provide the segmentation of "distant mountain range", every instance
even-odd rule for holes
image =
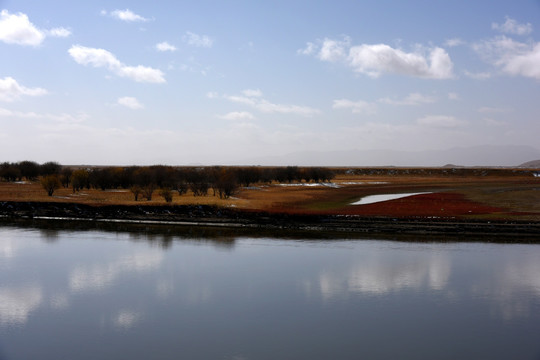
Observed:
[[[540,160],[533,160],[535,161],[531,161],[521,164],[520,167],[529,168],[540,168]]]
[[[373,150],[357,150],[322,152],[314,151],[297,152],[279,156],[271,156],[246,159],[234,164],[243,165],[274,165],[279,166],[288,165],[311,166],[433,166],[443,166],[449,164],[460,166],[519,166],[534,159],[540,159],[540,150],[531,146],[491,145],[468,147],[457,147],[445,150],[419,151]]]

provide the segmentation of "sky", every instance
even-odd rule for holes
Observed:
[[[246,164],[271,156],[284,156],[295,152],[319,153],[355,150],[427,151],[482,145],[524,145],[539,148],[540,120],[540,1],[465,0],[357,1],[278,0],[272,1],[191,1],[169,0],[144,1],[0,0],[0,161],[57,161],[63,164],[141,165],[146,164]]]

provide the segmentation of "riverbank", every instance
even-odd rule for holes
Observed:
[[[329,214],[305,214],[281,213],[230,208],[206,205],[164,205],[160,206],[144,205],[111,205],[95,206],[73,203],[39,202],[17,202],[5,201],[0,203],[0,217],[8,220],[23,219],[77,221],[146,224],[169,226],[199,226],[273,229],[301,231],[320,231],[366,233],[429,234],[493,235],[504,236],[523,236],[540,239],[540,223],[535,221],[507,220],[484,220],[474,219],[411,217],[403,218],[380,216],[341,215]]]

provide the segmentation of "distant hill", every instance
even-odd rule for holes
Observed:
[[[528,168],[540,168],[540,160],[536,160],[532,161],[529,161],[520,165],[519,166],[519,167]]]
[[[354,150],[325,152],[321,151],[313,151],[297,152],[279,156],[273,156],[250,158],[239,161],[232,162],[232,164],[247,165],[274,165],[278,166],[287,165],[312,166],[424,166],[437,167],[446,164],[459,164],[456,166],[504,166],[513,167],[529,159],[540,158],[540,150],[530,146],[494,145],[483,145],[470,147],[458,147],[444,150],[422,151],[374,150]]]

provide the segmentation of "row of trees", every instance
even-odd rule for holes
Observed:
[[[76,168],[64,166],[51,162],[41,165],[27,161],[18,163],[5,163],[0,165],[0,178],[6,181],[15,181],[24,180],[33,181],[40,178],[44,188],[50,196],[60,187],[72,187],[73,191],[77,192],[85,188],[95,188],[103,190],[112,189],[130,189],[136,201],[141,197],[150,201],[155,190],[160,188],[160,194],[167,201],[172,201],[173,190],[181,195],[190,191],[196,196],[206,196],[211,189],[215,197],[227,198],[234,194],[241,185],[247,187],[257,183],[311,182],[330,181],[334,175],[329,168],[291,166],[285,167],[225,167],[221,166],[205,167],[177,167],[160,165],[148,166]],[[28,172],[28,167],[35,170]]]
[[[32,161],[22,161],[17,163],[13,163],[5,162],[0,164],[0,178],[6,181],[20,181],[24,179],[30,181],[34,181],[43,176],[58,174],[62,171],[62,167],[59,163],[53,162],[47,162],[41,165]]]

